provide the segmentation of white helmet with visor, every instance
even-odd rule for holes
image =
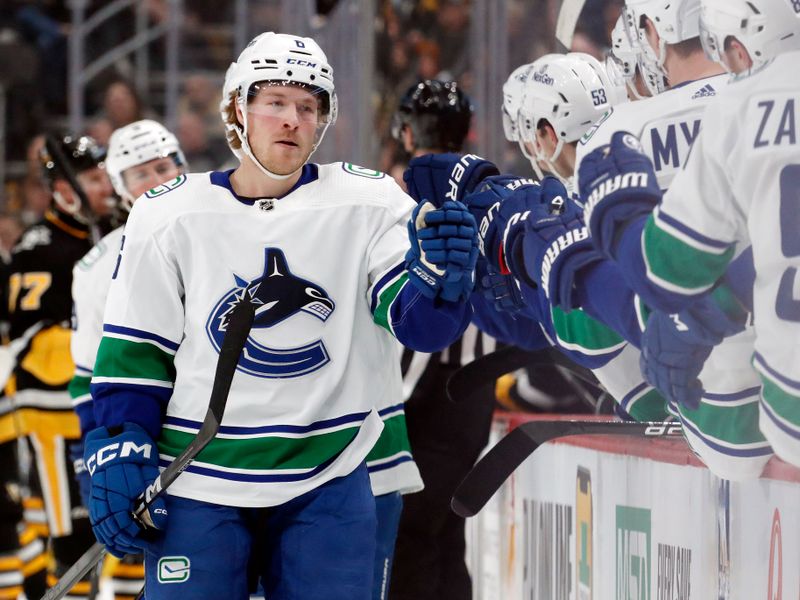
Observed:
[[[272,178],[281,180],[291,177],[294,173],[282,175],[271,172],[254,156],[248,138],[248,112],[258,112],[279,110],[270,106],[254,106],[248,101],[266,86],[299,86],[314,95],[319,102],[316,110],[304,105],[298,108],[297,117],[302,121],[313,121],[318,126],[317,137],[312,152],[319,146],[329,125],[335,122],[338,110],[338,104],[333,81],[333,71],[324,53],[313,39],[271,32],[265,32],[253,39],[242,52],[235,63],[231,64],[227,72],[223,88],[222,115],[227,130],[234,132],[241,144],[241,152],[248,156],[263,173]],[[233,92],[237,92],[235,100],[240,108],[243,119],[243,125],[228,122],[225,111]],[[238,158],[242,155],[232,148]]]

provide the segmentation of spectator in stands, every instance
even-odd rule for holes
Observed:
[[[145,109],[133,85],[126,80],[120,79],[112,82],[105,90],[102,103],[104,116],[110,121],[113,130],[145,118]]]

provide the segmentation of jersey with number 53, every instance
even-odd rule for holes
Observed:
[[[800,51],[779,55],[772,63],[751,76],[730,83],[728,92],[720,97],[706,112],[703,132],[696,141],[685,171],[679,174],[644,231],[643,242],[649,278],[663,288],[665,294],[695,296],[710,288],[724,271],[731,258],[752,243],[756,273],[754,291],[755,352],[754,363],[763,380],[768,419],[796,440],[800,438],[800,239],[800,149],[797,129],[800,122],[800,75],[796,68]]]
[[[576,177],[581,160],[594,149],[609,142],[616,131],[629,131],[639,138],[645,152],[653,161],[659,185],[662,190],[668,189],[673,178],[685,163],[690,148],[700,131],[704,111],[709,102],[725,88],[728,76],[724,74],[681,84],[656,96],[639,101],[621,104],[609,110],[581,139],[577,146],[576,167]]]

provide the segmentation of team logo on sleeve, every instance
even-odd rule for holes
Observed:
[[[255,376],[267,378],[288,378],[302,376],[317,370],[330,361],[328,352],[322,340],[318,339],[301,346],[286,348],[271,348],[258,341],[259,329],[267,329],[294,317],[300,313],[305,313],[325,322],[335,309],[335,303],[321,286],[291,273],[283,252],[276,248],[266,248],[264,273],[256,278],[249,281],[234,273],[235,286],[220,299],[207,321],[206,330],[214,348],[218,353],[233,308],[246,297],[256,304],[254,323],[238,365],[239,370]]]

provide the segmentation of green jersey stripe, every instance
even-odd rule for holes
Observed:
[[[384,428],[377,442],[366,458],[367,462],[381,460],[404,451],[411,452],[410,443],[408,437],[405,416],[401,413],[384,420]]]
[[[68,386],[68,390],[71,398],[75,400],[90,394],[90,390],[91,376],[84,376],[74,375]]]
[[[733,246],[722,252],[708,252],[692,246],[665,230],[651,215],[646,222],[643,234],[643,253],[646,266],[648,279],[669,291],[689,295],[701,293],[711,287],[724,272],[734,253]]]
[[[353,440],[359,430],[359,423],[354,426],[331,432],[301,437],[284,437],[275,435],[253,438],[215,438],[199,455],[196,461],[220,467],[248,471],[284,470],[293,469],[301,470],[315,468],[336,456]],[[158,445],[161,454],[170,457],[175,457],[195,438],[195,434],[164,427]]]
[[[665,400],[659,391],[651,388],[645,393],[640,396],[633,399],[625,408],[626,412],[638,421],[664,421],[668,418],[670,414]]]
[[[408,280],[408,274],[404,271],[395,281],[379,292],[377,305],[374,312],[373,318],[376,323],[381,326],[394,335],[393,329],[390,324],[390,310],[391,305],[399,294],[401,290]]]
[[[98,351],[94,372],[94,378],[104,378],[112,380],[127,379],[133,379],[170,382],[175,382],[174,356],[149,343],[139,342],[104,336],[101,341]]]
[[[800,396],[789,393],[780,387],[770,378],[759,369],[759,374],[763,384],[762,393],[764,402],[769,405],[773,413],[783,421],[788,426],[800,432]]]
[[[759,410],[758,398],[754,397],[749,403],[736,403],[732,405],[703,403],[695,410],[689,410],[680,406],[681,417],[692,424],[705,436],[725,446],[764,445],[766,441],[758,426]]]
[[[556,335],[561,343],[566,348],[582,352],[589,355],[595,355],[617,350],[626,343],[621,336],[605,325],[594,319],[579,309],[573,310],[568,313],[557,307],[552,307],[552,319]]]

